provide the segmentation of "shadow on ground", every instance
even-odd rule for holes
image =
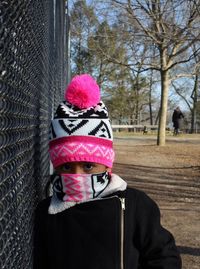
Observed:
[[[186,254],[194,256],[200,256],[200,248],[196,248],[184,246],[178,246],[178,248],[181,254]]]

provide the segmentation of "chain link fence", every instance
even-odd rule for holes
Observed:
[[[49,178],[49,163],[48,148],[50,120],[55,109],[62,98],[66,83],[67,73],[66,66],[67,58],[66,41],[67,33],[65,7],[65,0],[11,0],[7,1],[1,0],[0,5],[0,126],[0,269],[32,269],[33,239],[34,212],[38,201],[43,198],[45,186]]]

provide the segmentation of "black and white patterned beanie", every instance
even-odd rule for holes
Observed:
[[[102,101],[100,101],[100,90],[95,80],[89,74],[84,74],[82,75],[78,75],[74,77],[68,86],[65,93],[65,100],[58,107],[51,125],[50,150],[50,158],[55,168],[67,162],[85,161],[99,163],[111,168],[114,160],[113,139],[112,130],[108,114],[107,109]]]

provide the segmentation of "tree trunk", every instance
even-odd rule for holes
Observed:
[[[153,120],[152,105],[152,91],[153,77],[153,70],[151,70],[150,82],[149,97],[149,112],[150,120],[150,124],[153,125]]]
[[[154,124],[157,125],[160,117],[160,113],[161,109],[159,106],[159,110],[156,117],[155,122]]]
[[[191,118],[191,133],[197,133],[197,122],[196,124],[197,118],[196,120],[197,116],[196,118],[197,114],[197,101],[198,85],[198,75],[196,75],[195,78],[195,82],[193,92],[192,98],[193,100],[192,117]]]
[[[136,81],[136,116],[135,117],[137,126],[139,123],[140,125],[140,117],[139,112],[140,114],[139,107],[139,85],[138,80],[138,76],[137,74]]]
[[[167,113],[168,97],[169,83],[168,70],[161,70],[161,100],[159,124],[158,131],[157,141],[157,145],[162,146],[166,145],[165,144],[165,137],[166,123]]]

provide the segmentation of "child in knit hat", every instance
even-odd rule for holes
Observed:
[[[138,190],[129,188],[124,180],[112,173],[114,157],[112,130],[106,107],[100,99],[100,90],[95,80],[86,74],[73,77],[65,92],[65,101],[59,105],[51,125],[50,156],[55,172],[53,179],[53,195],[39,203],[36,213],[34,256],[34,269],[139,269],[180,269],[182,264],[172,235],[160,225],[160,213],[156,204],[144,193]]]

